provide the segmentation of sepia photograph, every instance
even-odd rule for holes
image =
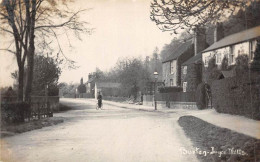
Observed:
[[[0,162],[260,162],[260,0],[0,0]]]

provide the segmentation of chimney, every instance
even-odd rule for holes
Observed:
[[[80,83],[82,86],[83,82],[83,78],[81,78]]]
[[[89,80],[93,77],[92,76],[90,73],[88,76],[88,80]]]
[[[200,52],[207,48],[206,37],[205,30],[206,32],[205,28],[195,28],[194,31],[194,55],[196,55]]]
[[[214,43],[218,41],[223,38],[224,38],[224,31],[223,24],[221,23],[217,23],[215,28],[214,31]]]

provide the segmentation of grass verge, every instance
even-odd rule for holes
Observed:
[[[206,122],[200,119],[193,116],[182,116],[178,121],[179,124],[183,129],[185,133],[191,140],[193,144],[194,148],[191,150],[185,150],[185,147],[182,151],[183,154],[196,154],[199,160],[204,162],[213,161],[211,162],[218,161],[231,161],[229,162],[238,161],[244,162],[246,161],[251,162],[260,161],[260,140],[241,134],[237,133],[225,128],[221,128]]]

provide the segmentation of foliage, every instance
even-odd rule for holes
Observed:
[[[254,53],[254,56],[253,61],[251,65],[251,69],[252,71],[256,71],[260,72],[260,39],[257,40],[257,45],[256,49]]]
[[[246,9],[241,9],[233,15],[230,16],[227,20],[223,22],[224,28],[224,35],[227,36],[241,31],[244,30],[260,25],[260,11],[259,13],[260,7],[260,1],[258,0],[252,0],[254,1],[250,1],[250,3],[244,8]]]
[[[58,81],[61,71],[61,70],[59,67],[59,62],[57,62],[52,58],[48,57],[48,58],[45,57],[37,54],[34,60],[35,64],[34,69],[33,88],[32,94],[35,95],[41,95],[39,96],[45,95],[45,89],[48,84],[48,88],[49,94],[57,96],[58,94]]]
[[[228,62],[228,58],[226,57],[224,57],[221,64],[221,70],[225,71],[229,69]]]
[[[25,115],[29,110],[29,104],[28,104],[24,102],[6,102],[8,103],[2,102],[1,105],[1,122],[6,123],[19,123],[24,121]]]
[[[71,84],[63,83],[63,82],[58,85],[60,93],[62,96],[66,96],[67,95],[71,96],[75,96],[76,90],[76,89],[78,86],[78,84],[74,84],[70,83]]]
[[[34,59],[35,64],[34,69],[34,75],[32,89],[32,94],[38,96],[44,96],[46,91],[46,87],[48,84],[48,95],[51,96],[57,96],[59,92],[58,89],[58,80],[61,73],[61,70],[59,66],[60,64],[60,62],[50,57],[47,58],[41,55],[36,55],[36,57]],[[17,72],[16,70],[14,73],[12,73],[13,78],[17,80],[18,79]],[[27,69],[25,69],[24,76],[28,75],[27,74]]]
[[[248,117],[254,119],[260,119],[260,112],[259,107],[260,103],[259,99],[260,95],[259,82],[259,75],[254,75],[252,74],[250,78],[248,76],[246,77],[250,79],[244,80],[240,80],[242,79],[238,76],[237,76],[233,78],[227,78],[220,80],[214,81],[211,86],[212,90],[212,98],[213,106],[216,110],[218,112],[222,113],[226,113],[234,115],[240,115]],[[258,77],[258,81],[257,83],[257,79]]]
[[[58,36],[63,34],[59,33],[60,28],[64,34],[69,37],[71,34],[70,30],[78,39],[81,32],[82,33],[90,33],[90,29],[86,28],[87,22],[79,21],[79,14],[85,10],[81,10],[76,12],[72,11],[69,11],[67,4],[71,1],[69,0],[65,0],[57,2],[52,0],[3,0],[0,5],[0,19],[1,23],[0,30],[6,34],[8,34],[13,40],[6,48],[2,49],[11,53],[15,54],[18,66],[18,100],[21,101],[23,100],[23,94],[26,101],[30,101],[30,99],[33,83],[34,60],[35,50],[35,43],[39,44],[39,49],[46,50],[51,48],[52,40],[56,38],[59,49],[58,53],[62,53],[66,60],[73,63],[73,62],[66,58],[59,43]],[[24,74],[25,60],[27,60],[27,68],[26,85],[24,89]]]
[[[210,85],[211,85],[212,81],[216,80],[217,78],[218,80],[221,74],[220,70],[218,68],[218,66],[217,66],[215,57],[213,57],[209,60],[208,65],[208,66],[205,70],[205,82]]]
[[[197,87],[196,94],[196,104],[199,110],[200,108],[200,110],[203,109],[207,108],[208,98],[207,99],[206,88],[204,87],[208,86],[208,85],[204,83],[200,83]]]
[[[196,0],[178,0],[180,1],[172,0],[167,1],[163,0],[153,0],[150,6],[151,8],[150,17],[162,31],[171,31],[175,34],[177,34],[177,30],[186,28],[187,29],[192,29],[195,27],[201,27],[206,26],[210,23],[214,24],[225,17],[234,13],[238,9],[246,7],[246,2],[243,0],[221,1]]]

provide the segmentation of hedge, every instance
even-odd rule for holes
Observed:
[[[234,115],[241,115],[250,118],[260,120],[260,83],[257,76],[255,76],[252,80],[239,78],[236,77],[232,78],[228,78],[214,81],[211,86],[212,94],[212,98],[213,106],[216,110],[218,112],[222,113],[226,113]]]

